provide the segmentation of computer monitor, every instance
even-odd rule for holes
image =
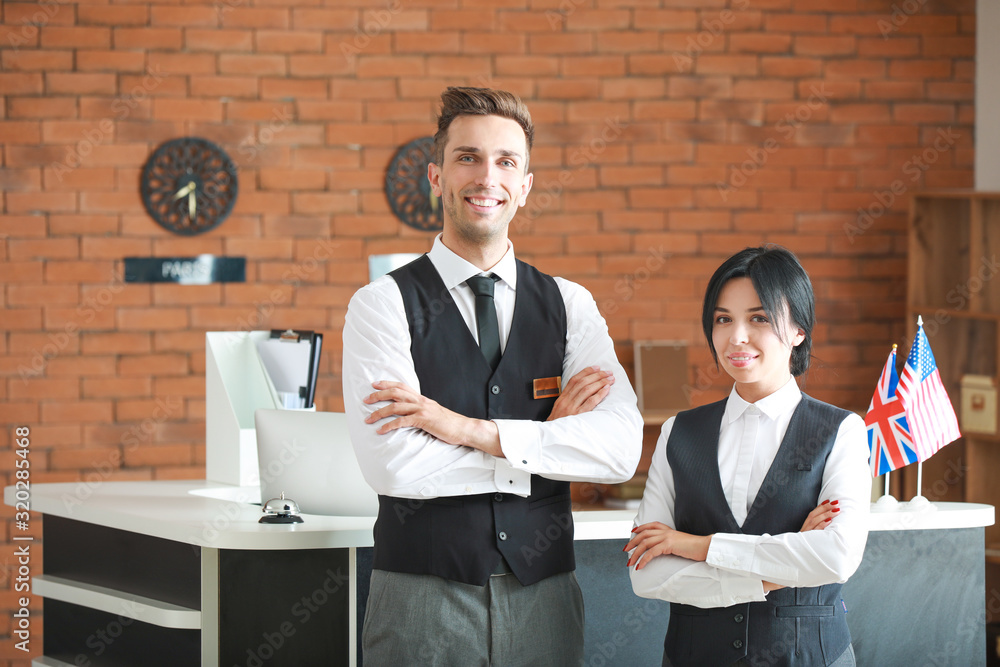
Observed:
[[[283,492],[286,499],[294,500],[302,513],[339,516],[376,516],[378,511],[377,494],[364,480],[349,438],[346,415],[342,413],[271,409],[259,409],[254,411],[262,503],[277,497]]]

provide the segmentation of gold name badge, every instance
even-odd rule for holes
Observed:
[[[560,395],[561,389],[561,375],[556,377],[533,379],[533,398],[538,399],[554,397]]]

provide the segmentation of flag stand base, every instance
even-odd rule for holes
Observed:
[[[917,495],[907,503],[907,508],[912,511],[929,511],[937,509],[927,498],[921,495]]]
[[[897,510],[899,504],[897,498],[887,494],[882,496],[872,504],[871,511],[876,512],[888,512]]]

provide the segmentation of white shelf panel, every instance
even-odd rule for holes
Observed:
[[[32,578],[32,592],[40,596],[74,604],[169,628],[201,630],[201,611],[161,601],[108,588],[80,582],[56,576],[42,574]]]

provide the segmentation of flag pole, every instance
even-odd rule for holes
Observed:
[[[914,511],[921,511],[937,509],[927,498],[922,495],[922,460],[918,460],[917,469],[917,475],[916,494],[907,504],[907,508]],[[923,324],[922,316],[918,314],[918,333]]]
[[[929,499],[921,495],[922,473],[922,462],[919,462],[917,469],[917,494],[907,503],[907,507],[912,510],[917,511],[931,510],[936,508],[929,500]]]
[[[871,506],[871,510],[876,512],[895,511],[898,505],[898,501],[894,496],[890,495],[890,480],[891,472],[884,473],[884,494],[875,501]]]
[[[884,475],[884,494],[875,501],[871,506],[872,511],[880,512],[895,511],[898,505],[897,499],[890,494],[890,485],[891,471],[887,471]],[[897,349],[897,344],[893,343],[893,355]]]

